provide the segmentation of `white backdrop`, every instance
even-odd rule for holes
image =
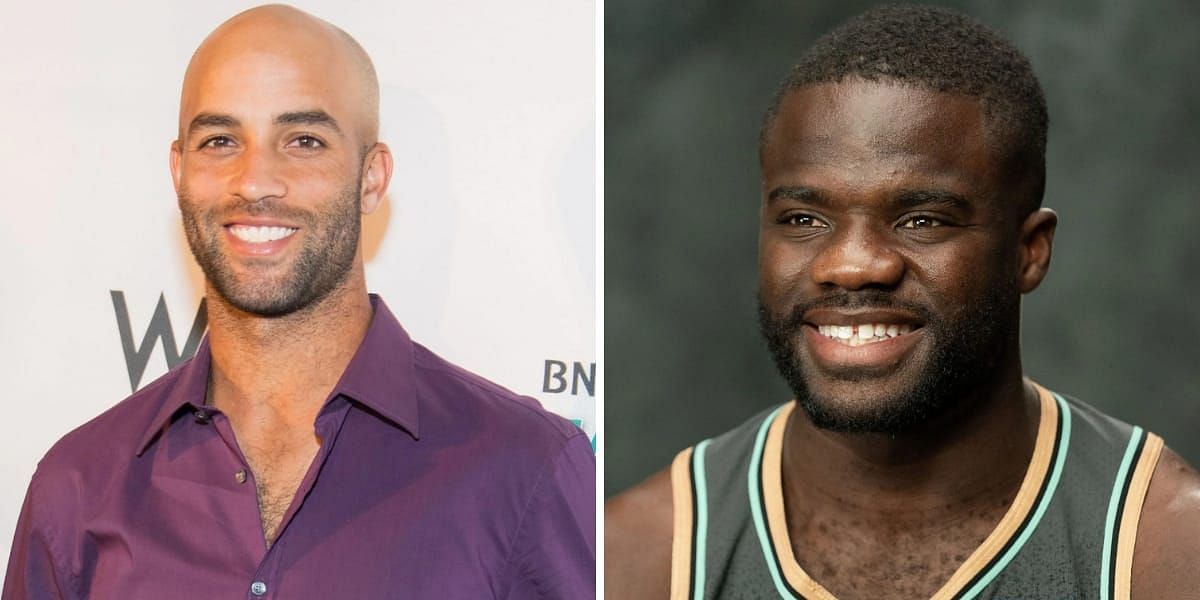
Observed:
[[[500,2],[462,0],[439,2],[296,2],[297,6],[346,29],[371,53],[381,80],[382,139],[392,147],[397,166],[387,203],[364,223],[368,287],[382,295],[414,338],[450,360],[541,402],[595,434],[595,105],[594,2],[587,0]],[[122,293],[133,347],[140,350],[161,294],[178,349],[184,349],[202,293],[202,277],[185,245],[167,167],[183,72],[193,50],[212,28],[254,2],[101,2],[73,1],[7,4],[0,10],[0,105],[5,125],[0,140],[0,379],[4,392],[0,463],[0,566],[6,565],[15,522],[34,465],[57,438],[129,395],[132,383],[111,292]],[[162,340],[156,338],[139,388],[168,370]]]

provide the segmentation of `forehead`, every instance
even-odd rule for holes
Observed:
[[[889,82],[848,80],[838,83],[813,84],[788,93],[781,102],[774,121],[764,137],[760,156],[765,189],[788,184],[817,184],[809,179],[824,180],[828,185],[869,190],[903,187],[937,186],[965,195],[977,196],[994,189],[999,163],[988,139],[982,103],[977,98],[910,87]]]
[[[185,77],[180,106],[181,132],[194,115],[201,113],[229,114],[246,123],[267,122],[280,113],[301,110],[324,110],[340,121],[353,120],[363,103],[362,94],[349,74],[352,70],[340,59],[335,48],[316,48],[310,43],[305,50],[272,47],[268,45],[230,44],[211,49],[194,59]]]

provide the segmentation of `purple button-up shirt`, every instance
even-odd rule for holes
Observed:
[[[264,541],[253,476],[224,414],[204,405],[211,358],[206,340],[194,358],[58,441],[39,464],[20,515],[2,599],[47,598],[139,599],[386,598],[595,598],[595,465],[590,443],[580,430],[537,404],[453,365],[412,341],[381,300],[372,297],[375,313],[365,338],[314,423],[322,444],[269,550]]]

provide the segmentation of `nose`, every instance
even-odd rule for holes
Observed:
[[[266,146],[250,146],[237,157],[236,172],[231,181],[231,193],[249,201],[257,201],[273,197],[280,198],[286,195],[287,187],[279,172],[281,166],[274,152]]]
[[[905,272],[905,265],[902,255],[889,245],[886,232],[878,231],[871,223],[846,223],[834,230],[811,264],[810,276],[815,283],[824,286],[834,286],[847,290],[858,290],[866,288],[892,288],[899,284]]]

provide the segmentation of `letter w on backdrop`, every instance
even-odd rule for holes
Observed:
[[[201,300],[190,331],[181,352],[178,348],[165,299],[161,293],[149,324],[142,337],[140,345],[135,345],[133,331],[125,298],[124,291],[110,290],[112,300],[132,391],[137,391],[150,359],[155,344],[161,339],[168,370],[187,360],[195,354],[207,325],[207,315],[205,309],[205,299]]]

